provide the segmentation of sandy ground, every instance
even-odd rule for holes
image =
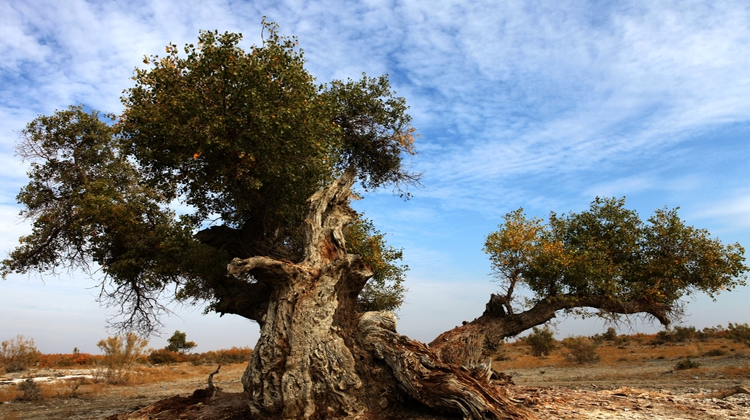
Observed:
[[[28,419],[39,419],[46,420],[71,419],[75,420],[94,419],[100,420],[115,414],[134,411],[162,399],[177,395],[184,396],[191,395],[195,389],[205,388],[208,374],[216,366],[195,368],[191,366],[176,366],[170,367],[178,377],[167,381],[123,386],[98,387],[94,385],[85,385],[80,388],[81,395],[76,398],[60,398],[52,397],[39,401],[12,401],[0,405],[0,420]],[[221,373],[214,376],[214,383],[225,392],[242,393],[240,377],[245,368],[244,364],[222,366]],[[55,376],[55,374],[70,374],[68,370],[46,370],[33,373],[38,376]],[[63,383],[56,386],[65,394],[69,387]],[[42,386],[51,386],[42,382]],[[8,380],[10,375],[5,375]]]
[[[548,366],[524,368],[509,368],[502,362],[495,362],[495,368],[511,374],[516,385],[510,388],[511,395],[537,413],[540,419],[611,419],[636,420],[697,419],[750,419],[750,395],[740,394],[721,399],[701,398],[700,394],[735,386],[750,387],[750,358],[730,356],[697,359],[702,365],[699,369],[674,370],[676,359],[659,359],[628,361],[612,364]],[[87,392],[84,385],[78,398],[60,398],[52,396],[36,402],[13,401],[0,405],[0,419],[102,419],[116,414],[132,412],[160,400],[177,395],[188,397],[194,390],[206,387],[206,376],[214,367],[172,366],[173,373],[169,380],[128,386],[91,387]],[[223,367],[221,373],[214,378],[215,383],[236,402],[242,398],[239,378],[244,367],[240,364]],[[54,376],[56,372],[39,371],[36,376]]]

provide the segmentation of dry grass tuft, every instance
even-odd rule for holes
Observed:
[[[745,365],[743,366],[728,366],[723,369],[723,372],[731,378],[736,379],[746,378],[750,378],[750,365]]]

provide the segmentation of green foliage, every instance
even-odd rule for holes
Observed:
[[[741,324],[737,324],[729,323],[727,331],[727,336],[735,341],[744,344],[750,348],[750,327],[747,323]]]
[[[673,327],[673,334],[675,338],[675,341],[680,342],[691,342],[695,339],[697,332],[694,326],[690,326],[684,327],[678,326]]]
[[[538,219],[527,219],[521,209],[507,214],[498,231],[489,235],[484,249],[490,256],[494,272],[511,294],[514,287],[523,286],[534,294],[531,304],[551,299],[565,299],[570,309],[579,306],[579,302],[596,300],[602,317],[623,313],[649,312],[665,323],[679,314],[681,299],[701,291],[712,297],[722,291],[746,284],[747,267],[744,263],[744,249],[738,244],[724,245],[717,239],[711,238],[707,231],[687,226],[678,216],[676,210],[658,210],[644,223],[634,211],[626,209],[624,199],[605,199],[597,198],[586,211],[564,215],[551,214],[546,224]]]
[[[597,344],[592,340],[586,337],[580,336],[578,337],[569,337],[563,340],[562,345],[566,348],[565,355],[567,359],[578,364],[590,364],[599,362],[601,358],[597,351]]]
[[[128,382],[130,371],[143,352],[149,341],[139,338],[134,332],[130,332],[124,335],[120,335],[101,340],[97,345],[104,354],[102,364],[96,369],[95,376],[99,376],[107,382],[115,384]]]
[[[67,267],[102,274],[102,298],[128,315],[114,326],[120,330],[147,333],[159,328],[158,315],[166,310],[159,302],[166,290],[176,290],[174,298],[188,303],[208,302],[208,309],[252,317],[252,307],[259,305],[252,296],[237,300],[246,290],[226,273],[230,259],[263,256],[299,262],[303,256],[301,227],[306,216],[306,199],[352,166],[366,191],[388,184],[399,190],[419,180],[402,165],[402,156],[414,153],[414,133],[403,97],[396,97],[385,76],[318,84],[304,67],[305,61],[295,39],[279,35],[275,25],[264,21],[265,41],[245,52],[239,45],[241,34],[201,32],[197,45],[187,45],[181,53],[175,45],[166,46],[166,56],[145,57],[145,68],[135,70],[135,86],[126,90],[122,99],[125,109],[121,116],[85,111],[81,105],[34,119],[23,132],[18,154],[30,164],[30,181],[16,198],[24,208],[21,215],[32,221],[32,231],[2,264],[1,274],[35,272],[51,273]],[[381,270],[365,291],[363,302],[379,302],[376,307],[393,308],[401,304],[403,267],[394,265],[401,253],[386,246],[380,233],[370,228],[380,249],[381,262],[372,254],[369,263]],[[179,217],[169,208],[176,203],[189,211]]]
[[[671,330],[659,331],[655,338],[655,343],[659,344],[670,343],[679,343],[692,342],[699,334],[695,327],[691,326],[684,327],[680,326],[674,326]]]
[[[0,345],[0,363],[7,373],[25,370],[30,366],[35,365],[39,360],[41,354],[35,346],[33,339],[25,337],[21,335],[17,335],[16,337],[9,340],[3,341]]]
[[[605,340],[610,341],[614,341],[617,337],[617,332],[615,328],[613,327],[609,327],[605,333],[603,335]]]
[[[178,329],[168,340],[168,344],[165,348],[165,350],[182,353],[188,352],[196,346],[195,342],[191,341],[186,341],[186,333],[180,332]]]
[[[533,326],[532,332],[528,336],[524,337],[524,341],[530,346],[532,355],[538,357],[548,356],[556,347],[556,340],[554,339],[553,332],[547,327],[541,329]]]
[[[374,274],[365,285],[358,298],[358,308],[359,312],[389,310],[394,310],[401,306],[406,289],[403,285],[405,273],[409,267],[405,265],[399,265],[395,262],[402,260],[403,252],[387,245],[384,239],[384,234],[377,230],[369,219],[360,218],[345,229],[345,237],[348,252],[362,256],[366,264],[370,266]]]
[[[700,363],[695,361],[690,358],[685,358],[678,361],[678,362],[674,367],[675,370],[680,370],[695,369],[701,366],[701,364]]]
[[[136,70],[136,86],[128,90],[123,100],[126,107],[122,128],[127,151],[139,162],[146,180],[169,198],[184,196],[187,203],[197,209],[196,216],[202,220],[217,213],[227,225],[252,227],[268,232],[301,223],[306,199],[339,172],[352,165],[359,169],[358,173],[366,188],[375,188],[387,183],[401,183],[412,178],[401,166],[401,152],[412,152],[413,132],[403,99],[394,96],[385,77],[344,82],[338,81],[319,86],[304,68],[303,53],[296,48],[297,40],[278,35],[274,24],[263,23],[268,34],[262,46],[253,46],[247,53],[237,46],[242,35],[229,33],[200,32],[198,46],[186,45],[183,57],[175,45],[168,45],[166,57],[152,56],[143,61],[152,68]]]
[[[170,281],[185,277],[185,268],[177,268],[197,243],[192,237],[190,224],[175,219],[173,212],[163,209],[164,203],[158,192],[144,185],[137,168],[119,149],[114,126],[108,125],[97,112],[87,113],[79,106],[35,119],[22,133],[22,142],[18,147],[19,154],[30,163],[29,182],[18,195],[18,200],[25,208],[20,214],[33,222],[31,234],[20,239],[21,245],[10,253],[10,258],[3,261],[2,273],[34,271],[55,273],[61,267],[78,268],[90,273],[92,261],[99,266],[113,286],[111,290],[103,290],[103,298],[108,297],[134,315],[123,325],[142,330],[150,330],[151,324],[139,324],[147,313],[157,312],[160,307],[156,299]]]
[[[595,344],[599,345],[607,341],[615,341],[617,338],[617,330],[613,327],[609,327],[604,334],[596,334],[590,337],[590,338]]]

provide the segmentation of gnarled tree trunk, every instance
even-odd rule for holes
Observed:
[[[440,412],[476,419],[527,419],[535,417],[509,399],[501,386],[493,378],[489,364],[472,368],[446,364],[427,346],[397,334],[393,315],[386,312],[356,313],[357,296],[372,273],[359,256],[346,254],[343,229],[357,214],[347,205],[355,173],[349,170],[328,188],[317,193],[308,201],[310,209],[305,228],[305,259],[298,264],[265,257],[235,259],[229,266],[229,271],[235,277],[271,290],[265,312],[260,318],[261,334],[242,379],[253,415],[259,418],[355,418],[362,415],[396,411],[416,402]]]
[[[557,311],[568,309],[585,307],[602,310],[614,314],[625,314],[648,313],[665,325],[670,323],[665,306],[647,302],[630,301],[624,302],[601,296],[589,296],[581,297],[569,295],[562,295],[545,299],[527,310],[519,313],[507,313],[505,309],[509,297],[492,294],[484,312],[481,316],[472,321],[441,334],[429,346],[435,351],[443,362],[464,365],[473,365],[481,362],[496,350],[496,346],[505,338],[515,336],[534,327],[545,323],[554,318]]]

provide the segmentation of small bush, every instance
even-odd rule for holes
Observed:
[[[135,333],[131,332],[123,336],[110,337],[100,341],[97,345],[104,353],[103,359],[94,370],[93,374],[96,379],[103,379],[109,383],[125,383],[130,380],[129,375],[130,371],[148,343],[148,341],[140,338]]]
[[[614,341],[617,337],[617,332],[615,328],[613,327],[609,327],[605,333],[603,335],[604,339],[608,341]]]
[[[30,366],[34,365],[39,361],[40,353],[36,348],[33,339],[27,338],[18,334],[15,338],[2,342],[0,346],[0,363],[8,373],[25,370]]]
[[[726,351],[719,349],[713,349],[703,354],[704,357],[715,357],[722,356],[726,354]]]
[[[685,327],[676,326],[670,331],[659,331],[654,339],[654,344],[678,343],[691,342],[696,338],[698,333],[695,328],[691,326]]]
[[[40,386],[32,378],[28,378],[19,384],[17,390],[23,392],[22,396],[18,397],[18,400],[29,401],[40,400],[42,397],[42,391]]]
[[[729,323],[727,331],[727,336],[735,341],[744,344],[750,348],[750,327],[747,323],[743,324],[737,324]]]
[[[552,331],[546,327],[542,329],[535,327],[533,327],[532,333],[522,339],[531,347],[531,355],[538,357],[548,356],[556,347],[556,340],[554,339]]]
[[[675,326],[673,330],[673,334],[675,338],[675,341],[680,342],[691,342],[695,339],[696,335],[696,328],[692,326],[685,327]]]
[[[681,359],[674,367],[675,370],[681,370],[694,369],[700,367],[701,365],[700,363],[696,362],[689,358],[684,358],[686,359]]]
[[[181,357],[182,355],[174,351],[171,351],[166,349],[161,349],[153,350],[149,353],[148,357],[148,361],[154,365],[175,363],[183,361],[184,357]]]
[[[580,336],[578,337],[570,337],[565,339],[562,343],[566,350],[565,355],[567,359],[578,364],[595,363],[599,362],[601,358],[597,351],[597,346],[595,342],[586,337]]]

